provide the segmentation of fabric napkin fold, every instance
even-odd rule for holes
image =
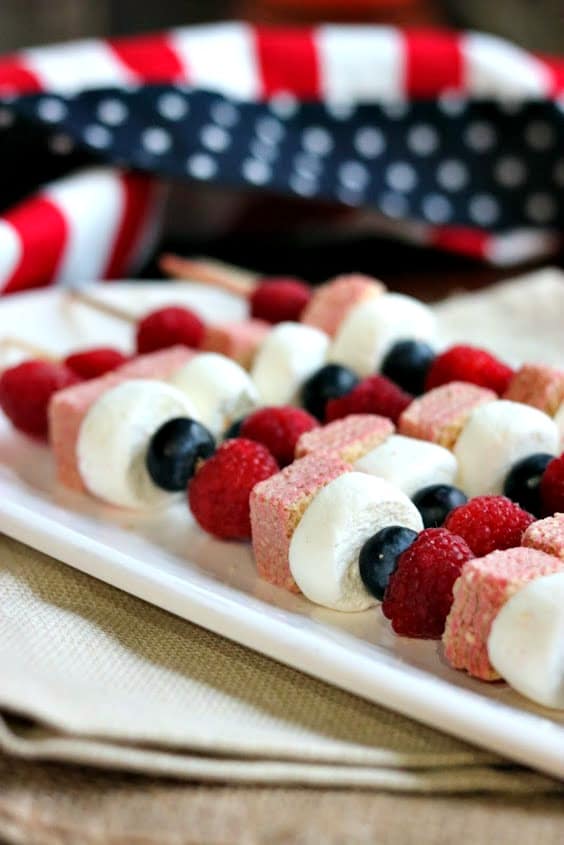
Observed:
[[[354,786],[413,792],[459,792],[472,791],[547,792],[564,790],[562,784],[522,768],[305,675],[134,598],[3,536],[0,541],[0,750],[9,755],[216,782]]]

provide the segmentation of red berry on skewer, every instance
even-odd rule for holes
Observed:
[[[193,312],[187,308],[175,306],[168,306],[152,312],[141,320],[137,326],[136,339],[137,353],[143,354],[178,345],[182,345],[196,349],[200,347],[204,337],[205,326],[202,320]]]
[[[57,391],[77,383],[82,380],[63,363],[35,359],[26,361],[5,371],[0,378],[0,406],[15,428],[29,436],[44,439],[48,436],[48,408],[51,397]]]
[[[312,294],[310,287],[306,283],[293,278],[274,278],[261,280],[249,298],[251,316],[273,324],[288,321],[298,321]]]
[[[513,369],[487,351],[479,348],[467,345],[455,345],[438,355],[431,364],[427,374],[425,385],[427,391],[453,381],[468,382],[494,391],[499,395],[505,393],[514,374]]]
[[[73,353],[65,358],[63,363],[78,376],[85,380],[94,379],[118,368],[129,360],[129,356],[118,350],[110,347],[99,347],[79,351]]]

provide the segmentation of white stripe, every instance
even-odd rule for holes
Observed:
[[[461,37],[461,47],[465,70],[465,89],[471,97],[540,97],[550,94],[551,86],[551,79],[549,71],[543,63],[524,50],[492,35],[480,33],[469,33]]]
[[[11,277],[18,266],[20,262],[22,254],[22,244],[18,232],[12,225],[5,221],[0,220],[0,285],[4,285]]]
[[[90,39],[70,43],[30,49],[22,51],[21,56],[26,65],[39,79],[42,85],[52,93],[71,94],[80,90],[108,86],[128,85],[136,80],[135,76],[119,59],[109,46],[101,40]]]
[[[64,283],[76,283],[93,281],[102,277],[107,266],[124,211],[124,191],[119,171],[108,168],[93,168],[54,183],[45,189],[44,195],[54,203],[64,216],[68,229],[67,243],[56,274],[56,281]]]
[[[223,24],[197,26],[177,29],[170,31],[170,42],[184,67],[186,77],[190,85],[215,91],[244,100],[252,100],[260,94],[261,82],[255,55],[253,29],[245,24],[228,22]]]
[[[404,99],[404,58],[403,43],[400,33],[394,27],[376,26],[346,26],[326,25],[317,28],[314,36],[317,47],[320,68],[322,97],[331,102],[342,103],[377,101],[395,101]]]
[[[485,257],[494,264],[502,266],[508,266],[556,252],[562,240],[557,233],[543,232],[532,229],[518,229],[503,235],[493,236],[488,241]]]

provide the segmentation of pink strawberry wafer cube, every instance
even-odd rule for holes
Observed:
[[[487,645],[492,623],[503,605],[525,584],[538,577],[564,571],[564,561],[535,549],[519,547],[501,551],[495,551],[481,558],[473,559],[464,564],[462,571],[454,586],[454,601],[446,623],[443,639],[445,657],[454,668],[466,670],[470,674],[487,682],[500,678],[489,661]]]
[[[339,275],[334,279],[327,282],[316,289],[301,315],[300,321],[322,330],[332,337],[336,334],[340,324],[349,311],[358,304],[373,298],[384,292],[385,286],[378,280],[362,274]]]
[[[292,536],[307,507],[317,492],[335,478],[350,470],[350,466],[338,458],[322,454],[314,454],[296,461],[280,472],[255,486],[250,496],[250,508],[253,550],[259,575],[271,583],[298,593],[299,589],[292,576],[289,565],[289,549]]]
[[[552,516],[544,519],[533,522],[524,533],[521,539],[521,545],[527,547],[535,549],[557,557],[564,560],[564,513],[557,513]]]
[[[538,408],[553,417],[564,399],[564,371],[553,367],[537,364],[528,364],[521,367],[515,374],[511,380],[503,398],[513,401],[524,403]]]
[[[203,342],[200,350],[222,354],[234,360],[245,368],[250,368],[258,348],[272,326],[261,319],[250,319],[243,321],[234,321],[207,325]]]
[[[301,435],[296,445],[296,459],[311,454],[319,453],[339,458],[349,463],[353,463],[386,440],[395,430],[393,423],[387,418],[376,415],[350,415],[322,427],[313,429]]]
[[[181,345],[150,354],[139,356],[106,375],[57,392],[53,397],[49,406],[49,438],[54,456],[58,481],[66,487],[81,492],[86,491],[79,472],[77,461],[76,446],[82,421],[91,407],[105,391],[129,379],[142,378],[149,378],[165,380],[171,376],[193,357],[194,352]]]
[[[494,391],[464,382],[452,382],[431,390],[413,401],[401,415],[398,426],[400,434],[436,443],[447,448],[453,447],[472,411],[478,406],[498,398]]]

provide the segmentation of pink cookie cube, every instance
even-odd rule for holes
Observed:
[[[346,417],[335,421],[323,427],[313,429],[301,435],[296,446],[296,458],[300,458],[310,454],[323,454],[338,458],[349,463],[353,463],[377,446],[394,433],[395,427],[389,419],[378,415],[360,414]]]
[[[557,557],[564,560],[564,513],[557,513],[552,516],[532,523],[526,530],[521,539],[522,546],[535,549]]]
[[[537,364],[528,364],[521,367],[515,374],[511,380],[503,398],[533,406],[553,417],[564,399],[564,371],[553,367]]]
[[[202,351],[219,353],[231,358],[245,368],[250,368],[258,348],[271,328],[270,324],[258,319],[251,319],[242,321],[227,322],[207,325],[203,342],[201,346]]]
[[[278,473],[255,486],[250,496],[250,508],[253,550],[259,575],[271,583],[297,593],[300,591],[292,576],[289,566],[289,549],[292,536],[307,507],[317,492],[331,481],[350,469],[349,465],[335,457],[322,454],[315,454],[296,461]]]
[[[334,279],[327,282],[315,290],[300,319],[304,323],[322,330],[332,337],[335,335],[342,321],[353,307],[384,292],[385,286],[378,280],[362,274],[339,275]]]
[[[498,398],[494,391],[464,382],[452,382],[431,390],[413,401],[401,415],[398,426],[400,434],[433,442],[450,449],[454,446],[462,430],[472,411],[480,405]]]
[[[107,375],[61,390],[54,395],[49,406],[49,438],[54,456],[58,481],[66,487],[83,493],[85,489],[78,468],[76,450],[81,424],[89,409],[105,391],[127,380],[137,378],[149,378],[165,380],[171,376],[193,357],[194,352],[182,346],[178,346],[135,358]]]
[[[503,605],[524,585],[535,578],[564,570],[564,562],[555,557],[533,549],[520,547],[501,551],[495,551],[481,558],[473,559],[464,564],[462,571],[454,586],[454,601],[446,623],[443,641],[446,659],[454,668],[466,670],[470,674],[485,681],[493,681],[500,677],[493,668],[488,657],[487,643],[493,621]]]

